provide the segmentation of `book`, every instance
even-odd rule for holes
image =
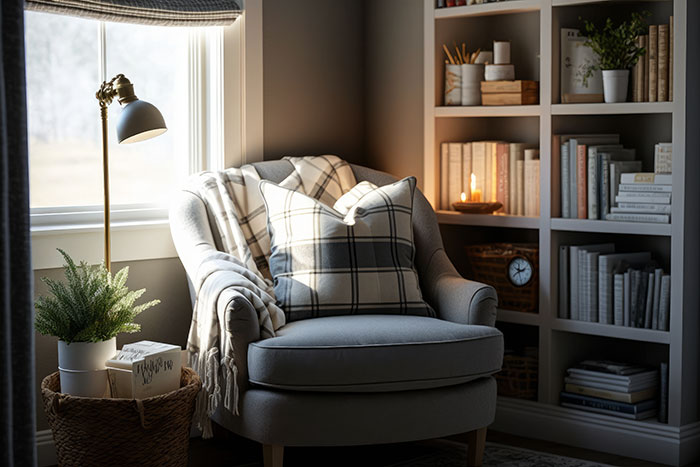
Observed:
[[[510,143],[509,148],[509,165],[508,174],[509,208],[508,213],[514,215],[523,215],[523,213],[518,213],[518,207],[519,199],[518,201],[517,161],[524,161],[524,151],[529,145],[522,143]]]
[[[516,160],[516,180],[517,202],[517,215],[523,216],[525,214],[524,201],[525,203],[524,186],[524,160]]]
[[[142,341],[124,345],[122,349],[116,356],[105,363],[108,370],[108,375],[112,397],[117,398],[143,399],[172,391],[179,388],[183,355],[180,346],[150,341]]]
[[[643,99],[644,102],[648,102],[649,98],[649,55],[649,34],[642,35],[643,41],[643,45],[645,49],[644,60],[644,66],[643,75],[644,80]]]
[[[482,93],[481,97],[482,105],[487,106],[516,105],[535,105],[539,103],[539,91],[525,91],[527,92],[505,93]]]
[[[589,252],[584,250],[580,255],[579,262],[583,264],[583,273],[578,276],[582,282],[582,288],[583,292],[578,292],[581,299],[581,308],[583,312],[585,321],[594,322],[598,322],[598,260],[600,253],[595,251]]]
[[[524,162],[524,194],[525,216],[539,217],[540,212],[539,206],[540,202],[540,169],[539,150],[533,149],[526,149],[524,152],[525,161]]]
[[[494,202],[497,201],[497,185],[498,181],[497,174],[498,143],[499,142],[494,141],[490,143],[491,163],[490,167],[491,168],[487,167],[487,177],[490,173],[490,201]],[[490,147],[487,145],[487,149]]]
[[[441,149],[440,190],[440,209],[445,210],[450,210],[448,184],[448,174],[449,158],[448,143],[441,143]]]
[[[644,192],[671,193],[672,191],[672,185],[663,185],[643,183],[625,184],[621,183],[618,187],[618,193],[625,192]]]
[[[561,136],[553,133],[552,138],[550,160],[550,164],[551,176],[549,177],[550,183],[550,218],[563,217],[562,212],[562,207],[561,186],[562,182],[561,169]]]
[[[661,280],[663,273],[663,269],[657,267],[654,272],[654,299],[652,307],[652,329],[657,330],[659,329],[659,310],[660,302]]]
[[[639,328],[644,328],[646,291],[648,280],[647,273],[640,270],[633,270],[632,275],[633,279],[632,284],[633,287],[632,292],[632,305],[631,309],[633,326]]]
[[[624,273],[614,273],[613,300],[613,324],[617,326],[624,326]]]
[[[606,324],[614,324],[613,307],[613,271],[624,262],[634,267],[643,265],[651,260],[651,254],[648,252],[641,252],[637,253],[614,253],[600,254],[598,258],[598,296],[599,322]]]
[[[587,86],[583,84],[583,77],[588,66],[596,64],[598,60],[592,49],[584,45],[585,39],[578,29],[566,28],[561,28],[560,35],[560,77],[561,103],[588,102],[603,102],[602,72],[596,70],[587,81]]]
[[[656,102],[658,93],[658,25],[649,25],[649,45],[648,49],[649,53],[649,81],[648,102]]]
[[[495,193],[492,196],[493,178],[493,173],[495,172],[496,168],[494,163],[496,159],[495,155],[496,151],[496,143],[492,141],[487,141],[485,144],[485,171],[484,176],[485,178],[483,187],[483,201],[489,202],[494,201]]]
[[[633,385],[658,379],[658,370],[644,365],[637,365],[605,360],[585,360],[566,370],[572,376],[592,378],[607,381]]]
[[[653,417],[657,414],[657,409],[653,409],[646,412],[641,413],[637,414],[627,414],[593,407],[583,406],[566,402],[561,404],[563,407],[570,408],[592,412],[607,415],[636,420],[641,420]]]
[[[644,184],[667,185],[671,185],[672,181],[672,174],[663,174],[650,172],[640,173],[622,173],[620,180],[621,184]]]
[[[455,210],[451,203],[459,201],[462,191],[462,143],[448,143],[448,198],[449,210]]]
[[[655,145],[654,160],[654,172],[658,174],[671,174],[672,170],[672,143],[658,143]]]
[[[659,310],[659,330],[665,331],[669,331],[670,305],[671,283],[671,278],[669,274],[664,274],[661,279]]]
[[[652,399],[632,404],[596,398],[577,394],[562,392],[560,395],[561,405],[566,407],[583,409],[625,418],[638,419],[648,418],[656,415],[657,405],[657,401]]]
[[[578,144],[576,148],[576,170],[577,190],[576,194],[577,210],[577,218],[582,219],[587,219],[587,164],[586,145],[582,144]]]
[[[472,143],[472,172],[474,173],[476,185],[482,191],[483,201],[487,200],[485,192],[486,182],[486,141],[477,141]]]
[[[468,197],[470,194],[470,190],[472,167],[471,153],[472,147],[471,143],[463,143],[462,148],[462,190]]]
[[[658,392],[658,388],[654,387],[639,391],[630,393],[599,389],[573,384],[565,384],[565,391],[569,393],[578,394],[609,400],[633,404],[642,401],[654,398]]]
[[[658,379],[650,379],[635,384],[606,380],[599,378],[584,377],[578,376],[566,376],[564,379],[565,384],[574,384],[593,388],[627,393],[645,390],[651,387],[655,387],[658,383]]]
[[[537,81],[525,80],[513,80],[509,81],[481,81],[480,89],[482,93],[506,93],[537,92],[539,89],[539,84]]]
[[[651,273],[647,273],[647,286],[645,306],[645,317],[644,326],[647,330],[652,328],[652,312],[653,304],[654,296],[653,298],[654,284],[654,274]]]
[[[558,289],[559,305],[558,317],[562,319],[570,319],[569,306],[569,246],[565,245],[560,245],[559,250],[559,285]]]
[[[607,220],[613,221],[628,222],[658,223],[670,223],[670,216],[665,214],[652,214],[630,213],[612,213],[607,216]]]
[[[674,55],[674,17],[670,15],[669,22],[669,81],[668,79],[669,87],[669,101],[673,101],[673,77]]]
[[[626,271],[623,275],[623,313],[624,311],[623,320],[623,325],[628,327],[632,327],[631,320],[631,315],[630,311],[631,303],[631,275],[630,271]]]
[[[496,170],[497,174],[496,189],[496,200],[502,203],[502,207],[495,212],[510,213],[510,193],[509,189],[510,169],[510,147],[509,143],[497,143],[496,147],[497,153],[497,161]]]
[[[659,422],[664,423],[668,423],[668,389],[669,371],[667,363],[662,363],[660,364],[659,405],[658,418]]]
[[[561,216],[564,218],[571,218],[570,187],[570,182],[571,180],[569,174],[570,170],[569,149],[569,143],[565,143],[560,146],[560,155],[561,177],[561,209],[562,211]]]
[[[569,306],[571,319],[576,320],[584,320],[583,315],[580,310],[580,298],[579,291],[581,286],[579,277],[581,274],[581,270],[579,262],[579,250],[590,251],[595,251],[605,253],[613,253],[615,248],[613,243],[606,243],[604,244],[596,244],[577,246],[573,245],[569,247],[570,256],[569,265],[569,281],[570,285],[569,296]]]
[[[671,204],[671,193],[647,192],[624,192],[617,195],[615,199],[618,205],[622,203],[658,204]]]
[[[612,213],[650,213],[671,214],[671,204],[654,204],[634,203],[620,202],[617,207],[611,208]]]
[[[644,96],[644,56],[640,56],[632,71],[633,79],[633,102],[643,102],[646,100]],[[638,47],[644,47],[643,40],[643,36],[639,35],[636,41]]]
[[[605,178],[602,172],[603,159],[610,161],[612,157],[612,153],[606,151],[615,151],[620,150],[622,158],[634,159],[634,150],[624,151],[621,145],[592,145],[587,147],[587,209],[588,219],[601,219],[601,212],[598,208],[602,206],[601,191],[601,186],[602,182]],[[607,201],[607,194],[605,198]]]
[[[658,102],[668,101],[668,93],[669,89],[668,85],[669,73],[668,75],[669,67],[669,26],[664,24],[658,26],[658,54],[657,99]]]

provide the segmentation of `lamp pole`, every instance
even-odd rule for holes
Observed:
[[[108,121],[107,123],[108,112],[107,103],[100,99],[100,108],[102,128],[103,176],[104,212],[104,260],[107,271],[111,273],[111,249],[110,216],[110,200],[109,177],[108,139]]]

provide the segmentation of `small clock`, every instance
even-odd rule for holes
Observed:
[[[508,277],[512,284],[517,287],[522,287],[528,284],[532,280],[534,269],[532,264],[525,257],[517,256],[508,264]]]

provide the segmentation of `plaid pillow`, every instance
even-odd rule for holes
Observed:
[[[363,195],[345,215],[302,193],[286,189],[262,180],[260,186],[268,214],[268,227],[271,239],[270,271],[274,279],[274,289],[278,304],[285,312],[288,322],[316,317],[355,314],[406,314],[435,317],[435,312],[423,301],[415,268],[412,222],[413,197],[416,181],[412,176],[392,184],[379,188]]]

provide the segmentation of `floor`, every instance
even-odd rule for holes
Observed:
[[[285,453],[285,466],[324,467],[331,465],[338,467],[362,466],[367,467],[381,467],[417,457],[431,449],[430,441],[374,446],[319,448],[286,448]],[[218,430],[215,438],[210,440],[192,439],[190,446],[190,467],[213,467],[217,466],[244,467],[261,465],[262,450],[260,445],[223,431]],[[596,462],[617,466],[654,467],[661,467],[661,464],[653,463],[585,449],[577,448],[551,442],[530,439],[492,431],[488,431],[487,441]]]

